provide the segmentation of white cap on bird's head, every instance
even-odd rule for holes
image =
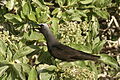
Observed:
[[[40,23],[42,24],[37,24],[42,27],[42,26],[47,27],[48,27],[48,24],[44,23]]]

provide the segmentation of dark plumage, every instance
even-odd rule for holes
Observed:
[[[39,24],[40,28],[37,28],[44,36],[47,42],[47,45],[49,53],[54,57],[63,61],[69,61],[84,60],[94,60],[95,61],[99,59],[99,56],[92,55],[78,50],[76,50],[68,46],[62,44],[56,40],[56,39],[50,30],[47,24]]]

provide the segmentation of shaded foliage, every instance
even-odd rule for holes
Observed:
[[[119,26],[114,25],[118,27],[112,27],[112,30],[107,24],[106,20],[110,20],[111,16],[115,15],[118,21],[120,21],[116,15],[119,16],[119,6],[120,1],[118,0],[62,0],[11,0],[5,1],[7,0],[1,0],[0,3],[0,40],[0,79],[3,80],[9,79],[7,80],[39,80],[37,79],[46,80],[68,80],[72,79],[76,80],[83,79],[81,80],[89,79],[93,80],[102,79],[119,79],[119,69],[120,63],[119,48],[117,45],[117,54],[114,50],[115,49],[110,50],[108,48],[111,44],[107,40],[117,40],[119,37]],[[93,54],[100,55],[103,63],[99,62],[83,61],[78,61],[70,63],[62,62],[59,60],[53,59],[49,53],[48,53],[44,37],[39,33],[33,31],[33,27],[37,27],[34,23],[47,23],[51,25],[51,29],[55,35],[62,43],[70,46],[76,49]],[[79,76],[78,73],[82,73]],[[111,26],[115,24],[110,24]],[[115,56],[111,55],[115,54]],[[115,48],[116,51],[116,46]]]

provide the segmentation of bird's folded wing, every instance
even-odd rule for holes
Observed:
[[[98,58],[99,57],[91,54],[90,54],[77,50],[65,45],[61,44],[53,46],[52,50],[55,55],[56,53],[57,57],[59,54],[60,58],[65,58],[65,57],[69,59],[73,59],[77,60],[75,59],[82,60],[93,60]]]

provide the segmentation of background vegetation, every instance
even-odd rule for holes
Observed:
[[[0,0],[0,80],[99,80],[119,80],[120,78],[120,34],[120,6],[120,0]],[[52,31],[59,41],[64,44],[72,47],[79,50],[92,54],[99,55],[101,62],[85,61],[65,62],[55,59],[48,53],[46,45],[45,40],[42,34],[33,31],[33,27],[38,27],[33,24],[36,23],[46,23],[50,25]]]

